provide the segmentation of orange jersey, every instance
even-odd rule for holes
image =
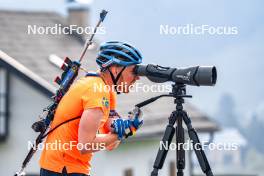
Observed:
[[[51,125],[51,129],[63,122],[69,119],[76,117],[81,116],[83,111],[90,108],[94,108],[98,107],[102,109],[104,115],[101,119],[99,130],[100,133],[106,133],[108,132],[104,127],[105,122],[108,120],[109,114],[110,109],[115,109],[116,103],[116,96],[115,92],[105,88],[105,84],[103,80],[99,77],[93,76],[89,76],[80,79],[75,83],[71,86],[69,90],[64,96],[57,107],[54,119]],[[93,153],[81,154],[80,153],[77,147],[78,139],[78,128],[80,119],[78,119],[67,123],[59,127],[48,136],[45,142],[45,147],[42,152],[40,160],[40,166],[45,169],[56,172],[61,172],[64,166],[66,168],[68,173],[78,173],[89,174],[91,167],[90,163]]]

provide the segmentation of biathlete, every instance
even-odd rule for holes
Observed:
[[[106,42],[100,46],[100,50],[96,60],[97,64],[101,67],[97,73],[89,73],[75,82],[61,100],[56,111],[51,127],[52,129],[63,122],[70,121],[59,127],[47,136],[40,160],[40,176],[59,176],[63,175],[76,176],[86,176],[90,174],[91,164],[93,153],[104,149],[113,150],[119,145],[121,140],[133,135],[140,127],[143,123],[141,110],[136,108],[130,113],[128,118],[121,118],[115,110],[116,104],[116,93],[129,93],[129,87],[135,83],[140,78],[134,72],[135,65],[142,63],[142,57],[139,51],[130,45],[122,42]],[[58,145],[55,147],[50,147],[54,143]],[[107,89],[103,88],[107,85]]]

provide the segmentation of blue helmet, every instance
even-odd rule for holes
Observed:
[[[115,41],[112,41],[104,43],[100,46],[100,50],[96,60],[97,63],[100,67],[103,70],[114,64],[126,67],[127,66],[139,64],[142,62],[142,57],[139,51],[130,45],[122,42]]]

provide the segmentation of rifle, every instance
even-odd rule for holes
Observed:
[[[59,103],[62,98],[66,93],[75,79],[78,75],[78,72],[81,67],[81,62],[88,48],[92,43],[93,38],[96,33],[97,29],[104,20],[105,17],[108,12],[104,10],[100,13],[100,18],[90,38],[86,40],[83,50],[80,57],[78,61],[73,61],[67,57],[65,58],[64,62],[61,67],[63,71],[61,77],[56,77],[55,82],[59,85],[59,89],[57,90],[55,94],[52,98],[52,103],[47,107],[43,109],[43,114],[41,115],[42,119],[38,121],[33,124],[32,127],[35,132],[40,132],[40,133],[36,139],[34,144],[29,151],[29,152],[23,162],[21,168],[18,172],[16,172],[15,176],[24,176],[25,174],[24,170],[32,157],[37,150],[38,146],[49,133],[54,130],[55,129],[53,129],[49,131],[49,127],[54,118],[54,115],[57,107]]]

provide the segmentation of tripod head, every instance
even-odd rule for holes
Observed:
[[[179,84],[176,83],[172,85],[172,92],[170,94],[172,97],[177,98],[192,98],[192,96],[190,95],[186,95],[186,85],[181,83]]]
[[[176,100],[181,100],[182,104],[184,102],[183,98],[192,98],[192,96],[190,95],[186,95],[186,85],[182,83],[176,83],[172,84],[172,91],[168,94],[164,94],[157,96],[153,97],[142,102],[135,105],[136,107],[140,108],[149,104],[155,101],[160,98],[165,97],[174,97],[175,99],[175,103],[176,105]]]

